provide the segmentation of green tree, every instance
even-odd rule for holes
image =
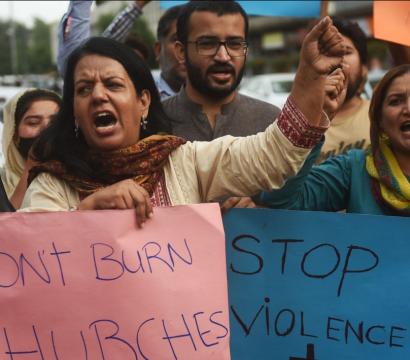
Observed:
[[[134,23],[133,27],[130,34],[135,36],[138,38],[146,45],[150,52],[150,57],[148,60],[148,64],[152,67],[156,66],[153,50],[155,41],[155,36],[150,29],[146,21],[143,17],[138,17]],[[115,17],[115,14],[111,13],[100,15],[97,21],[95,26],[95,30],[96,34],[102,34],[104,30],[108,27]]]
[[[39,19],[35,19],[34,25],[32,29],[28,29],[25,25],[19,23],[15,23],[16,50],[17,55],[16,68],[18,74],[36,73],[37,74],[49,72],[54,69],[52,62],[51,51],[51,39],[50,28],[48,24]],[[0,21],[0,74],[12,74],[13,70],[11,56],[11,25],[9,21]]]
[[[0,21],[0,74],[11,74],[11,67],[10,44],[10,40],[9,31],[10,27],[8,22],[6,22]]]
[[[29,73],[30,71],[29,49],[28,45],[30,41],[31,35],[30,29],[27,28],[23,25],[18,23],[16,26],[16,36],[17,58],[17,73],[22,74]]]
[[[31,34],[31,38],[29,44],[29,68],[31,73],[45,73],[53,70],[51,51],[51,37],[50,26],[46,23],[40,19],[36,18],[34,24]]]
[[[12,74],[13,68],[12,69],[11,48],[11,25],[9,21],[0,21],[0,74]],[[27,69],[27,44],[29,37],[29,30],[23,25],[19,23],[15,23],[16,49],[17,47],[17,73],[25,73]]]

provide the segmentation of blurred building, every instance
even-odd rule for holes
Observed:
[[[295,18],[255,16],[250,18],[250,26],[249,35],[251,43],[248,61],[248,73],[252,74],[255,73],[274,72],[279,71],[284,72],[295,71],[296,69],[299,52],[304,37],[316,19],[308,18]],[[332,16],[344,17],[357,22],[368,36],[372,36],[372,22],[373,1],[328,1],[323,5],[327,6],[325,13]]]

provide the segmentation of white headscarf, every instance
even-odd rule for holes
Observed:
[[[15,115],[17,103],[21,96],[28,91],[32,91],[34,89],[28,89],[18,93],[9,100],[4,106],[3,113],[4,124],[2,138],[2,147],[3,155],[5,159],[5,163],[2,176],[3,183],[8,197],[10,198],[14,191],[22,175],[25,164],[25,160],[19,152],[14,141],[14,136],[16,128]]]
[[[2,169],[1,174],[2,180],[8,197],[10,198],[13,194],[16,187],[23,173],[25,165],[25,160],[21,155],[15,143],[15,138],[16,126],[15,115],[18,101],[26,93],[39,90],[35,88],[29,88],[20,92],[11,98],[5,105],[3,111],[3,116],[4,124],[2,136],[2,149],[5,162],[4,168]]]

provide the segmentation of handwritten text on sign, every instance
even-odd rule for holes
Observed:
[[[410,248],[410,219],[405,218],[312,212],[277,211],[264,209],[246,210],[232,210],[224,219],[227,242],[228,276],[231,326],[231,353],[233,359],[271,359],[273,355],[276,360],[301,359],[330,359],[334,360],[359,359],[410,359],[410,262],[409,258]]]
[[[15,359],[199,359],[229,359],[229,332],[224,234],[217,204],[197,206],[156,209],[154,218],[141,230],[137,229],[133,211],[109,211],[37,214],[4,214],[0,216],[0,348],[0,358]]]

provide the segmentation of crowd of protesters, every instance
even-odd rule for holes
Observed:
[[[194,1],[168,9],[159,20],[155,53],[161,72],[154,79],[146,62],[148,50],[140,40],[130,34],[133,23],[147,2],[139,0],[131,4],[116,17],[101,37],[90,37],[90,21],[91,1],[72,1],[59,26],[58,68],[65,81],[62,100],[53,92],[31,89],[14,97],[5,108],[5,130],[3,134],[3,151],[6,163],[1,175],[5,191],[0,191],[2,211],[55,211],[93,209],[135,209],[139,225],[152,216],[154,207],[215,201],[226,211],[233,207],[267,207],[306,210],[341,211],[371,214],[408,216],[410,212],[410,67],[403,58],[402,64],[388,71],[376,88],[370,101],[360,98],[368,73],[366,37],[358,25],[347,20],[326,17],[317,22],[304,39],[292,91],[283,109],[238,93],[248,54],[248,16],[236,1]]]

